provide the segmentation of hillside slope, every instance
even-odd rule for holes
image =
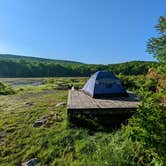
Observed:
[[[35,57],[23,56],[19,55],[7,54],[0,54],[0,60],[11,60],[18,61],[22,60],[34,62],[51,62],[59,64],[82,64],[82,63],[74,61],[64,60],[49,59],[45,58]]]
[[[101,64],[86,64],[78,62],[61,60],[44,59],[42,58],[30,57],[14,55],[4,54],[0,54],[0,77],[54,77],[56,76],[60,77],[65,76],[89,76],[93,73],[99,70],[110,70],[117,74],[129,75],[133,75],[146,74],[148,70],[150,67],[158,65],[158,63],[157,62],[139,61],[134,61],[116,64],[103,65]]]

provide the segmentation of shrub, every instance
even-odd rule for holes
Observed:
[[[54,84],[55,83],[55,79],[53,78],[48,78],[44,80],[44,84]]]
[[[154,92],[156,91],[157,81],[157,80],[150,78],[147,77],[143,75],[135,76],[128,76],[120,75],[118,76],[121,81],[123,85],[126,89],[131,90],[138,91],[138,90],[143,88],[146,91],[150,91]]]
[[[166,115],[165,110],[162,105],[161,103],[161,99],[162,95],[157,94],[153,94],[146,92],[142,92],[142,104],[140,105],[137,113],[129,122],[128,132],[130,131],[129,137],[134,141],[139,141],[143,146],[145,150],[146,156],[144,160],[148,163],[151,162],[158,162],[162,165],[163,162],[166,162],[166,148],[165,150],[166,142]]]
[[[15,92],[10,86],[5,84],[1,82],[0,83],[0,95],[3,95],[14,94]]]

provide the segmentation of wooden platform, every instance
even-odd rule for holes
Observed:
[[[119,97],[107,99],[96,99],[92,98],[84,93],[85,92],[74,90],[70,90],[69,93],[68,98],[68,102],[67,107],[68,115],[75,114],[86,113],[90,113],[99,114],[97,113],[106,114],[120,114],[133,113],[133,111],[135,111],[138,106],[139,102],[136,97],[133,93],[129,93],[129,97]]]

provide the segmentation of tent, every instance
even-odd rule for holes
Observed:
[[[87,82],[84,86],[82,90],[84,92],[92,97],[97,98],[115,97],[127,97],[128,95],[125,89],[122,85],[119,79],[115,76],[113,72],[107,71],[99,71],[95,73],[94,73]]]

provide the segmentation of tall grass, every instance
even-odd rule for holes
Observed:
[[[137,114],[129,120],[129,124],[113,131],[104,131],[106,130],[92,131],[88,128],[78,127],[72,127],[68,124],[66,110],[66,105],[64,105],[57,107],[57,103],[62,102],[66,104],[67,96],[67,90],[58,90],[53,86],[58,82],[64,82],[72,85],[74,80],[62,79],[61,80],[47,81],[50,82],[38,87],[28,87],[24,88],[13,95],[0,95],[0,165],[5,166],[14,166],[21,165],[21,163],[35,157],[39,158],[37,166],[42,166],[46,165],[51,166],[59,165],[98,166],[133,166],[137,165],[141,166],[148,165],[164,166],[166,156],[165,145],[166,139],[165,112],[160,104],[160,96],[149,92],[148,95],[140,91],[140,97],[143,102],[139,108]],[[36,120],[41,117],[50,115],[50,113],[55,115],[49,117],[47,123],[38,128],[34,128],[33,125]],[[80,82],[74,79],[75,84]]]
[[[15,93],[14,89],[13,89],[8,85],[1,82],[0,83],[0,95],[4,95],[13,94]]]

